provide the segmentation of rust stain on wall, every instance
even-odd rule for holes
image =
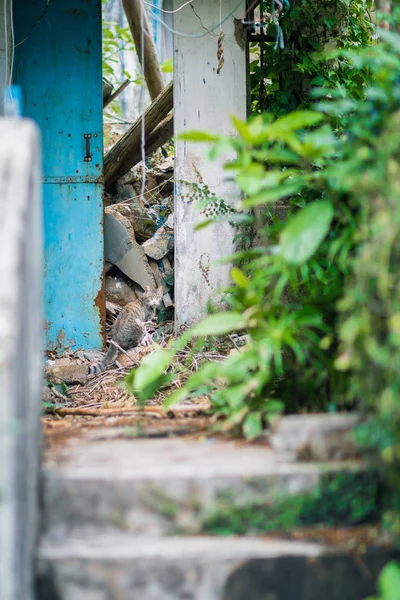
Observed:
[[[105,345],[106,337],[105,331],[106,311],[105,285],[105,273],[103,267],[103,271],[100,283],[101,283],[101,286],[94,301],[95,305],[98,309],[100,321],[100,334],[102,339],[103,347],[104,349]]]

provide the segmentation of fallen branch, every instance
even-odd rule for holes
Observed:
[[[126,15],[133,39],[140,64],[143,66],[143,52],[144,54],[144,75],[151,99],[154,100],[160,94],[164,87],[164,84],[156,50],[149,28],[146,12],[141,0],[123,0],[122,4]],[[143,41],[142,38],[142,23],[143,25]],[[140,13],[143,9],[143,14]]]
[[[114,100],[115,100],[130,83],[130,79],[127,79],[122,85],[118,87],[116,91],[107,97],[105,101],[103,103],[103,110]]]
[[[141,142],[142,116],[137,119],[137,120],[118,141],[105,156],[104,161],[104,180],[106,188],[127,172],[135,164],[132,160],[132,156],[140,151]],[[161,123],[167,116],[173,107],[173,82],[171,81],[162,92],[146,110],[144,114],[145,126],[145,135],[148,139],[150,135]]]
[[[210,409],[210,403],[205,404],[193,405],[174,405],[166,409],[162,406],[152,406],[125,408],[121,407],[115,408],[101,408],[97,409],[83,408],[78,407],[74,408],[63,408],[53,407],[46,408],[46,412],[63,416],[71,415],[80,416],[101,416],[129,414],[156,414],[162,416],[176,416],[176,414],[182,414],[204,413]]]

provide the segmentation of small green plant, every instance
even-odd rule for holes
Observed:
[[[203,532],[208,534],[227,535],[264,534],[269,532],[290,531],[294,528],[322,524],[330,526],[350,526],[375,523],[380,519],[385,506],[386,496],[376,472],[325,475],[320,484],[313,492],[282,497],[269,498],[248,504],[239,504],[231,497],[219,499],[214,510],[208,516],[203,524]]]

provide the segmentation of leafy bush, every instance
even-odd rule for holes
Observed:
[[[338,141],[331,126],[325,122],[322,114],[312,111],[299,111],[277,119],[269,115],[257,116],[245,123],[235,119],[238,136],[234,138],[221,138],[211,150],[212,157],[228,148],[236,152],[236,160],[227,164],[227,169],[236,171],[236,180],[246,197],[243,203],[244,211],[257,206],[268,212],[278,202],[292,197],[287,219],[259,232],[261,245],[246,252],[239,252],[227,259],[243,265],[232,269],[233,286],[226,291],[231,310],[222,314],[212,315],[191,330],[190,334],[197,338],[246,329],[251,340],[242,352],[229,356],[223,363],[209,363],[202,366],[183,387],[171,396],[171,402],[191,394],[210,392],[214,411],[228,417],[231,427],[241,427],[247,436],[254,437],[260,433],[267,418],[297,403],[304,408],[311,397],[314,409],[318,398],[319,409],[323,409],[342,393],[342,376],[332,368],[335,359],[334,330],[336,321],[335,302],[342,296],[344,277],[347,271],[346,257],[351,245],[352,219],[347,210],[326,198],[326,165],[338,153]],[[143,400],[147,399],[148,384],[161,374],[158,364],[164,369],[173,357],[174,349],[147,356],[138,372],[129,378],[129,385]],[[293,402],[293,382],[296,382],[296,400]],[[207,137],[202,134],[197,137],[205,141]],[[193,132],[189,138],[197,138]]]

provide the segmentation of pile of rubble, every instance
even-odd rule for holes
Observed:
[[[141,195],[142,169],[132,170],[117,182],[113,195],[107,193],[105,199],[105,248],[106,270],[106,304],[108,316],[113,319],[122,306],[140,296],[146,286],[155,288],[161,285],[164,289],[162,315],[164,320],[173,320],[174,248],[173,179],[173,158],[170,157],[147,171],[145,191]]]

